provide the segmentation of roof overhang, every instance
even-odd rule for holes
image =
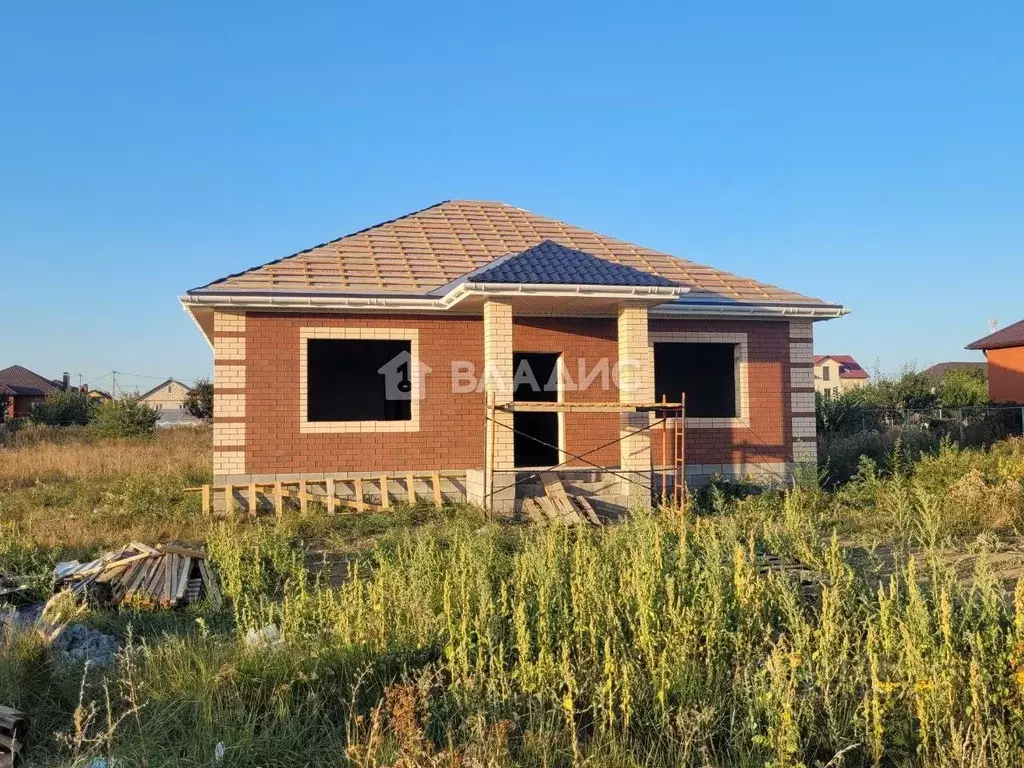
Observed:
[[[617,286],[595,285],[489,283],[468,281],[457,283],[444,295],[373,294],[195,291],[180,297],[180,302],[212,345],[213,313],[217,310],[234,310],[272,312],[431,314],[440,313],[479,315],[487,299],[510,301],[516,314],[544,316],[614,316],[623,303],[647,305],[656,317],[779,319],[825,320],[842,316],[850,311],[840,305],[812,304],[759,303],[687,297],[691,289],[681,286]]]

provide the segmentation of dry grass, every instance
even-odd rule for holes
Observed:
[[[119,545],[130,539],[159,540],[202,540],[208,530],[208,521],[201,516],[197,495],[183,493],[183,488],[209,481],[211,474],[212,437],[210,428],[162,429],[149,438],[90,440],[70,434],[58,442],[38,441],[30,434],[21,436],[17,445],[0,449],[0,520],[15,523],[41,550],[48,551],[48,559],[84,555],[89,551]]]
[[[210,473],[212,457],[212,433],[209,427],[184,427],[157,431],[152,438],[143,440],[126,439],[88,440],[56,443],[25,440],[24,445],[0,449],[0,488],[16,488],[56,479],[98,480],[138,473]]]

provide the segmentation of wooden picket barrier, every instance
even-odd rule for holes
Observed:
[[[433,471],[429,473],[405,473],[401,475],[381,475],[376,478],[357,477],[349,478],[335,478],[215,485],[208,484],[183,489],[187,492],[200,494],[203,515],[212,515],[214,496],[217,492],[224,492],[228,511],[234,511],[236,491],[244,492],[244,505],[250,515],[255,516],[259,510],[259,496],[261,492],[279,518],[283,514],[287,499],[297,498],[300,512],[306,514],[310,500],[323,502],[328,513],[334,513],[339,506],[354,511],[386,511],[391,508],[392,486],[396,483],[403,487],[405,498],[410,505],[417,504],[416,482],[422,480],[430,486],[434,505],[440,509],[444,502],[441,484],[442,478],[464,478],[465,473]],[[366,501],[368,484],[380,499],[379,505]],[[352,485],[351,496],[338,494],[338,485]],[[313,488],[323,488],[323,494],[311,492]]]

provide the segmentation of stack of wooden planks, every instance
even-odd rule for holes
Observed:
[[[598,526],[603,524],[585,496],[571,495],[567,493],[557,475],[550,472],[542,472],[540,477],[545,489],[545,496],[527,498],[523,500],[522,510],[525,517],[531,522],[538,525],[561,524],[567,525],[578,524],[590,524]]]
[[[57,586],[67,588],[76,596],[88,595],[99,602],[114,607],[126,602],[166,608],[180,606],[206,597],[214,609],[220,608],[222,598],[213,571],[206,561],[207,556],[204,551],[184,548],[173,544],[161,544],[151,547],[140,542],[132,542],[118,551],[108,553],[87,564],[73,564],[65,568],[57,567]]]
[[[0,768],[7,768],[20,764],[19,760],[23,753],[25,734],[27,727],[27,718],[23,713],[8,707],[0,705]]]

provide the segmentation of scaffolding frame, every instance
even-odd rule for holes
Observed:
[[[486,401],[486,421],[491,425],[485,448],[485,463],[483,496],[485,510],[493,516],[494,496],[497,491],[505,490],[543,472],[556,472],[571,461],[581,461],[592,469],[612,474],[628,482],[652,491],[655,463],[650,464],[651,485],[642,485],[629,476],[631,470],[599,465],[586,459],[587,455],[625,440],[635,435],[649,431],[660,425],[662,429],[661,465],[661,504],[669,504],[668,483],[668,468],[672,467],[673,481],[671,504],[676,509],[683,509],[686,498],[685,469],[685,393],[680,394],[679,402],[670,403],[664,394],[660,402],[625,403],[621,402],[592,402],[509,401],[498,405],[495,393],[489,392]],[[498,410],[504,413],[562,413],[566,414],[649,413],[661,413],[659,419],[584,453],[577,455],[495,419]],[[528,470],[531,475],[496,490],[494,486],[495,468],[494,464],[495,442],[498,426],[548,447],[553,448],[568,458],[548,468]],[[668,431],[673,428],[670,460]],[[520,470],[513,467],[507,471],[516,472]],[[676,423],[670,426],[670,419]]]

